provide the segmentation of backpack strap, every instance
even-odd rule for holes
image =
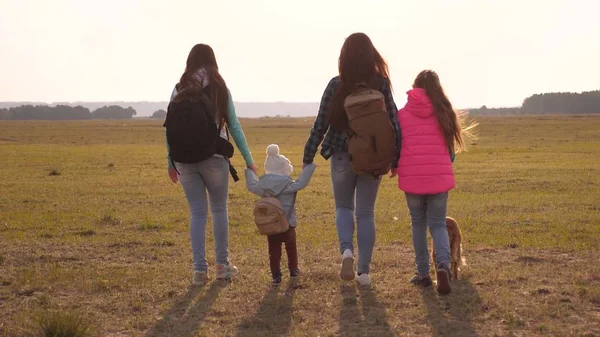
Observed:
[[[229,165],[229,170],[230,174],[235,182],[239,181],[239,178],[236,169],[235,169],[227,155],[222,155],[228,163]],[[218,133],[219,133],[218,137],[222,137],[220,135],[222,128],[225,128],[227,137],[227,141],[228,143],[230,138],[229,131],[229,130],[226,123],[222,124],[224,125],[219,125],[218,129]]]
[[[228,155],[223,155],[223,156],[228,163],[229,164],[229,168],[230,174],[235,182],[239,181],[239,178],[236,170],[227,156]],[[230,135],[228,127],[226,121],[223,125],[219,125],[218,129],[219,131],[219,136],[220,138],[220,133],[223,127],[226,131],[227,141],[228,143],[230,139]]]
[[[235,183],[236,182],[240,180],[236,170],[232,164],[230,160],[227,156],[222,156],[227,162],[229,166],[229,171]]]
[[[227,140],[229,141],[230,139],[230,134],[227,124],[225,123],[224,127],[226,131]]]

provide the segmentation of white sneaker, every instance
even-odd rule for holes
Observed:
[[[364,286],[368,286],[372,283],[371,282],[369,274],[363,273],[357,278],[359,285]]]
[[[343,252],[342,256],[342,260],[340,272],[340,278],[343,280],[350,281],[354,279],[355,278],[354,263],[354,259],[352,251],[351,252],[348,248]]]
[[[219,279],[230,279],[235,276],[238,275],[239,271],[237,267],[230,264],[226,265],[221,265],[217,264],[216,267],[216,278]]]

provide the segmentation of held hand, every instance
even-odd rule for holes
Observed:
[[[169,168],[168,173],[169,177],[175,185],[178,181],[178,174],[175,168]]]
[[[255,163],[252,164],[247,167],[251,170],[258,176],[258,168]]]
[[[307,166],[311,164],[303,163],[302,167],[303,169],[307,167]]]
[[[397,176],[397,168],[392,168],[390,174],[389,178],[393,178]]]

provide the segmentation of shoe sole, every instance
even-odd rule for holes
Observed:
[[[238,272],[229,272],[225,275],[217,275],[216,278],[222,280],[227,280],[231,279],[239,274],[239,270]]]
[[[228,274],[230,275],[221,276],[217,276],[216,279],[223,280],[229,280],[236,276],[238,274]]]
[[[442,269],[438,269],[437,272],[437,290],[439,294],[445,295],[450,293],[451,289],[448,272],[446,270]]]
[[[432,283],[424,284],[416,282],[408,282],[412,285],[417,287],[426,288],[424,289],[429,288],[432,286]]]
[[[347,257],[342,260],[342,263],[340,273],[340,277],[342,280],[349,281],[353,280],[355,276],[354,275],[354,258],[352,257]]]
[[[357,281],[359,286],[364,287],[369,287],[371,285],[371,281],[369,278],[368,283],[364,283],[359,280]]]

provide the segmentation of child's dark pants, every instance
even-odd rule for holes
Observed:
[[[288,260],[288,266],[290,273],[298,268],[298,263],[296,241],[296,233],[294,227],[290,227],[288,231],[278,234],[268,236],[268,243],[270,263],[270,267],[273,278],[274,277],[281,274],[280,264],[282,252],[282,244],[284,242]]]

